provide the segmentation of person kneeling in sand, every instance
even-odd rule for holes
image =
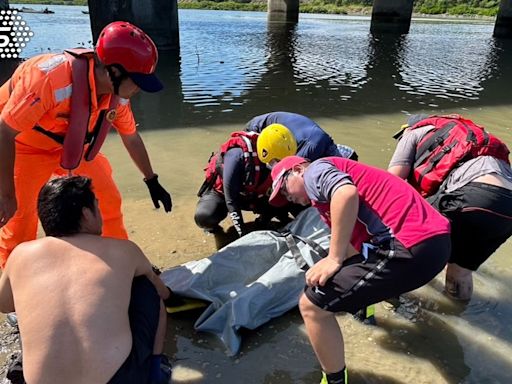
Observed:
[[[101,237],[102,220],[97,201],[91,187],[91,180],[80,175],[50,180],[41,190],[38,200],[38,212],[46,237],[21,244],[14,249],[0,280],[0,310],[5,313],[16,310],[22,345],[24,378],[29,383],[159,383],[169,383],[171,371],[169,363],[162,354],[166,323],[166,314],[162,299],[168,298],[170,292],[152,269],[151,263],[132,241]]]

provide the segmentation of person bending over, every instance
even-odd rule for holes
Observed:
[[[112,177],[112,168],[107,158],[100,151],[110,129],[115,128],[134,163],[143,175],[155,208],[159,208],[162,202],[166,213],[172,210],[172,197],[160,184],[151,164],[146,147],[137,129],[129,100],[141,91],[156,92],[164,87],[155,75],[158,58],[157,48],[149,36],[137,27],[125,21],[117,21],[107,25],[101,32],[94,50],[76,49],[63,52],[37,55],[21,63],[10,78],[0,88],[0,200],[0,269],[4,266],[12,250],[19,244],[36,238],[37,228],[36,202],[38,193],[52,175],[66,175],[70,173],[86,176],[93,180],[103,220],[103,236],[128,239],[121,210],[121,195]]]
[[[296,155],[313,161],[323,157],[336,156],[358,160],[358,156],[355,150],[345,145],[335,144],[331,136],[325,131],[313,120],[305,116],[295,113],[279,111],[281,112],[273,112],[257,116],[251,119],[246,126],[246,131],[260,133],[258,140],[258,155],[260,160],[264,163],[272,166],[280,160],[287,156]]]
[[[194,217],[196,224],[210,233],[219,234],[222,230],[219,224],[224,218],[229,217],[239,237],[243,237],[248,231],[241,211],[251,211],[260,215],[257,219],[259,227],[267,227],[273,217],[277,217],[283,224],[287,222],[288,214],[288,208],[277,209],[268,205],[271,184],[270,171],[259,159],[257,155],[257,146],[258,134],[253,132],[236,131],[231,133],[230,138],[220,146],[219,151],[211,157],[205,171],[205,179],[198,193],[199,198]]]
[[[432,116],[419,114],[411,116],[404,130],[395,135],[399,141],[389,165],[388,172],[407,180],[441,213],[451,221],[452,254],[446,270],[445,292],[451,297],[462,300],[470,300],[473,290],[472,272],[477,270],[512,234],[512,172],[509,162],[509,151],[502,141],[471,121],[458,115]]]
[[[341,311],[353,313],[372,304],[415,289],[427,283],[443,269],[450,254],[449,222],[423,199],[419,194],[401,180],[382,170],[347,159],[336,157],[323,158],[312,163],[298,156],[290,156],[277,163],[272,170],[273,192],[269,200],[271,204],[280,205],[286,200],[303,205],[311,204],[318,209],[321,216],[331,228],[331,238],[328,256],[319,261],[305,273],[307,287],[299,302],[299,309],[304,320],[308,336],[324,373],[322,383],[347,383],[343,337],[334,314]]]

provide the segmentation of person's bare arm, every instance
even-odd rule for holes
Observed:
[[[156,209],[158,209],[161,202],[164,207],[165,212],[171,212],[172,208],[172,200],[171,196],[160,184],[158,180],[158,175],[153,172],[149,157],[144,143],[138,132],[134,132],[133,134],[120,134],[124,145],[132,159],[144,176],[144,180],[149,190],[151,198]]]
[[[407,179],[409,175],[411,170],[411,166],[401,165],[394,165],[396,166],[391,166],[388,168],[388,172],[405,180]]]
[[[13,295],[9,277],[9,267],[2,271],[0,279],[0,311],[3,313],[9,313],[15,311]],[[11,253],[11,258],[13,256]]]
[[[17,208],[17,204],[15,195],[14,176],[15,148],[15,137],[19,132],[13,129],[0,118],[0,203],[0,228],[8,222],[8,221],[14,214]]]
[[[357,189],[354,185],[348,184],[340,187],[334,192],[330,203],[331,217],[331,239],[329,253],[328,257],[335,261],[341,266],[344,260],[348,258],[350,249],[350,241],[356,220],[359,207],[359,201]]]
[[[135,133],[127,135],[125,134],[120,134],[123,143],[134,163],[144,176],[145,179],[150,179],[155,176],[150,161],[149,156],[144,143],[138,132],[133,132]]]
[[[169,296],[171,291],[162,281],[158,275],[154,272],[152,266],[150,262],[139,247],[133,243],[131,251],[133,256],[136,263],[135,276],[146,276],[152,283],[155,287],[160,297],[165,301]]]
[[[350,242],[359,207],[359,201],[357,189],[353,184],[346,184],[338,188],[333,194],[330,202],[331,220],[331,237],[329,253],[327,257],[321,260],[308,270],[306,274],[306,284],[311,287],[319,285],[323,286],[328,279],[340,268],[344,260],[353,255],[353,247],[351,247]]]
[[[168,299],[171,293],[171,289],[167,287],[160,278],[153,270],[151,265],[148,260],[147,263],[144,268],[145,272],[147,272],[143,274],[152,282],[156,289],[160,297],[164,300]],[[147,269],[149,266],[149,272]]]
[[[406,129],[398,142],[392,157],[388,166],[388,172],[405,180],[408,179],[413,168],[416,156],[416,149],[419,143],[422,139],[434,126],[425,126],[414,130]]]

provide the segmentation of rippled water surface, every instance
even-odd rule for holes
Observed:
[[[181,10],[179,14],[181,55],[162,54],[159,71],[168,88],[158,102],[151,96],[141,97],[133,103],[144,121],[147,113],[152,115],[152,129],[194,124],[206,120],[222,122],[246,120],[252,114],[276,109],[299,110],[312,116],[355,115],[362,113],[398,113],[397,106],[405,110],[451,108],[461,106],[509,104],[512,98],[505,85],[511,81],[512,50],[507,42],[495,41],[492,37],[493,24],[489,22],[458,22],[414,20],[409,34],[401,38],[377,37],[369,35],[369,17],[302,15],[298,25],[267,24],[265,12],[232,12]],[[82,14],[83,7],[52,6],[56,13],[52,15],[22,14],[35,35],[23,52],[24,57],[38,53],[61,50],[66,47],[91,45],[88,15]],[[165,113],[160,107],[167,101]]]
[[[339,142],[355,147],[362,161],[385,168],[395,145],[391,136],[410,112],[461,113],[484,125],[511,145],[512,107],[512,44],[492,39],[493,24],[489,22],[413,20],[410,33],[400,38],[369,35],[369,18],[302,15],[297,26],[267,24],[265,13],[181,10],[179,14],[181,55],[162,54],[158,71],[167,88],[159,95],[138,95],[133,101],[134,111],[160,181],[173,193],[174,209],[170,216],[153,209],[140,176],[116,136],[110,137],[105,146],[123,197],[126,223],[131,236],[156,264],[166,267],[209,255],[215,248],[214,240],[195,227],[193,217],[196,201],[195,193],[202,181],[203,169],[210,153],[218,148],[230,131],[239,129],[254,115],[273,110],[289,110],[311,116]],[[347,316],[340,317],[346,339],[347,359],[352,383],[509,383],[512,370],[512,272],[509,241],[475,275],[475,296],[468,305],[453,304],[442,295],[442,275],[422,290],[413,293],[399,310],[381,304],[377,308],[378,328],[364,327]],[[172,317],[166,348],[176,362],[176,383],[318,383],[318,366],[305,336],[300,316],[294,311],[255,331],[247,332],[242,354],[238,359],[228,359],[219,343],[206,335],[197,335],[192,331],[193,317]],[[89,46],[91,38],[88,16],[81,13],[82,7],[52,6],[55,15],[23,14],[35,34],[24,52],[25,56],[76,46]],[[10,65],[1,61],[3,77],[7,76]]]

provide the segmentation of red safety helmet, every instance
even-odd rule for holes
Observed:
[[[148,35],[139,28],[127,22],[121,21],[117,21],[109,24],[101,31],[96,46],[96,53],[100,61],[105,65],[120,65],[139,88],[148,92],[157,92],[161,90],[163,86],[159,79],[154,75],[158,59],[158,52],[154,43]]]

